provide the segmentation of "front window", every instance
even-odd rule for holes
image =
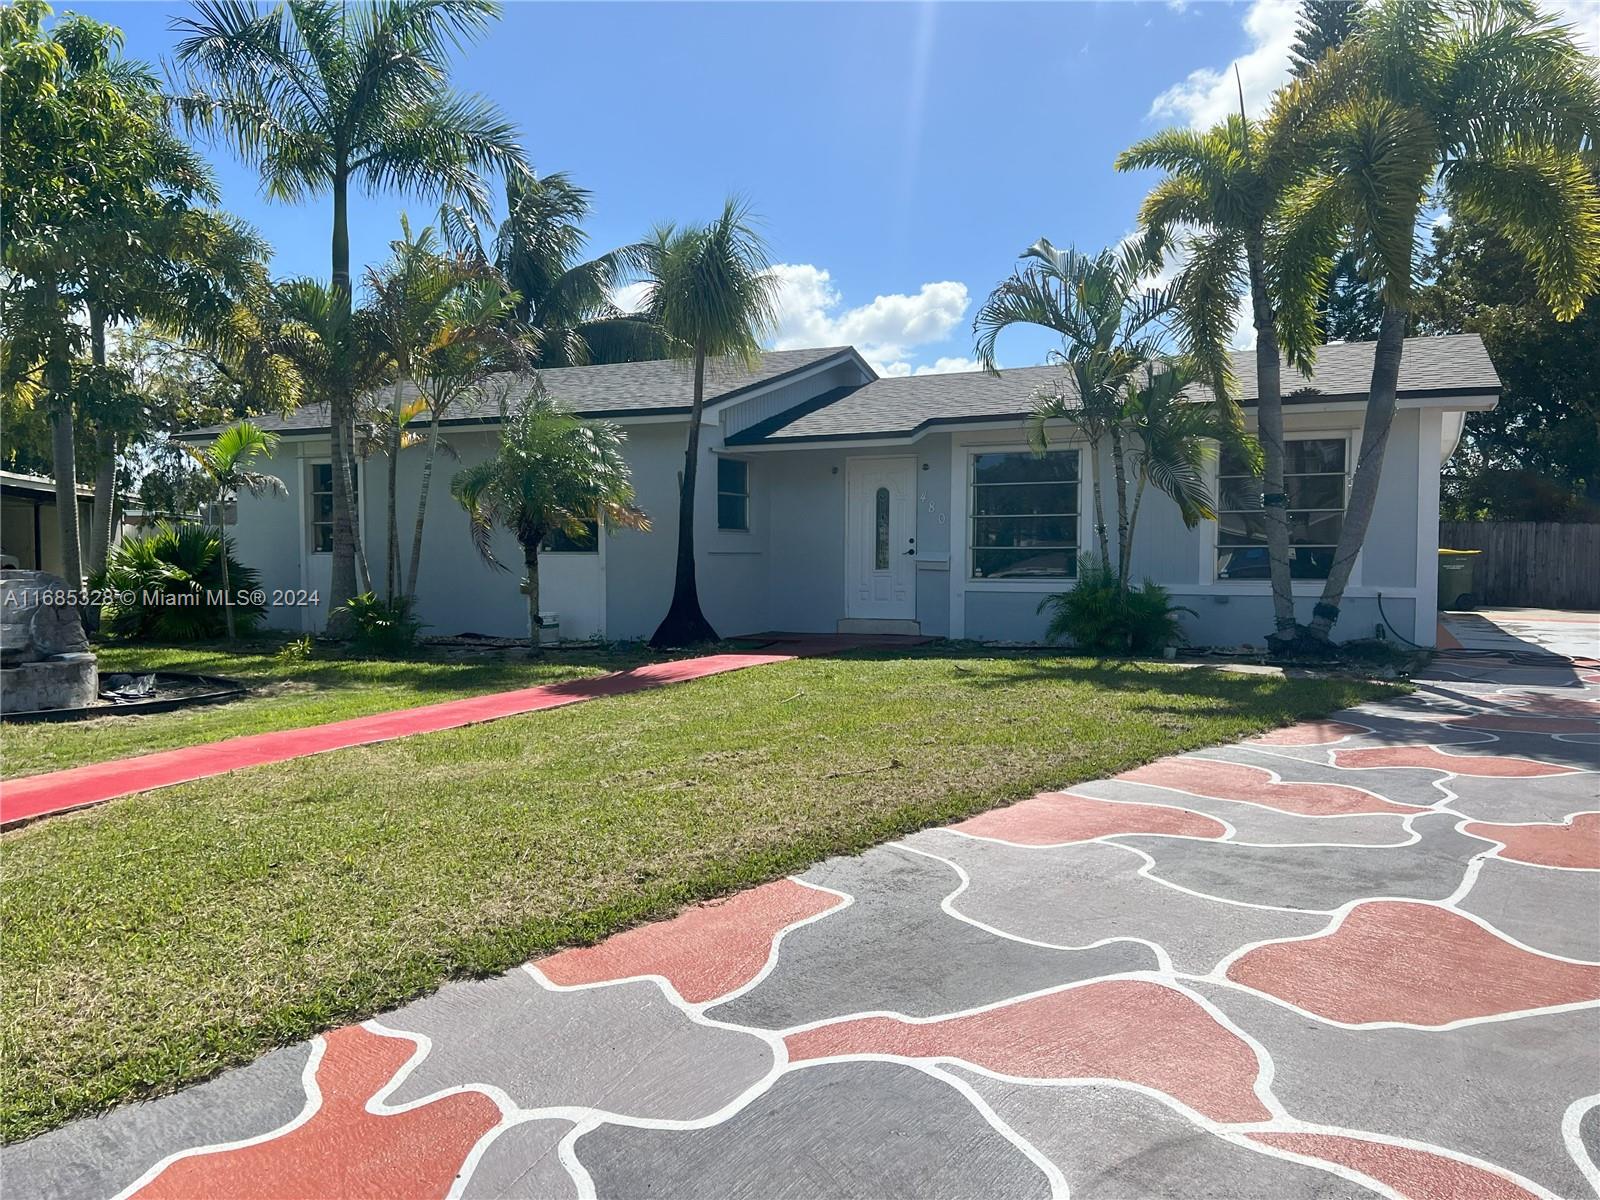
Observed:
[[[333,549],[334,508],[333,485],[333,469],[330,462],[311,463],[310,472],[310,498],[311,542],[313,553],[331,553]]]
[[[1299,579],[1327,579],[1342,528],[1346,496],[1346,466],[1347,444],[1345,438],[1302,438],[1285,440],[1285,487],[1289,530],[1291,578]],[[1223,449],[1219,467],[1217,574],[1218,580],[1265,580],[1270,578],[1261,482],[1236,450]]]
[[[591,519],[584,522],[581,532],[574,533],[563,530],[553,530],[545,536],[540,545],[540,553],[598,553],[599,545],[599,524],[597,520]]]
[[[717,506],[718,528],[724,530],[745,531],[749,529],[748,517],[749,497],[748,463],[742,460],[729,458],[717,458]]]
[[[1073,578],[1077,572],[1080,479],[1078,450],[1060,450],[1038,455],[1031,452],[998,452],[973,454],[971,461],[971,520],[972,576],[976,579],[1010,579]]]

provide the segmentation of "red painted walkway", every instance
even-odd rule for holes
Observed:
[[[600,697],[626,694],[750,667],[791,660],[800,653],[816,653],[841,648],[836,638],[795,645],[796,653],[720,654],[647,665],[606,675],[410,708],[303,728],[245,736],[5,781],[0,787],[0,828],[128,795],[254,766],[573,704]]]

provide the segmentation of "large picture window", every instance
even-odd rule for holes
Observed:
[[[717,514],[718,528],[722,530],[745,531],[749,529],[748,513],[749,495],[748,463],[740,459],[717,458]]]
[[[312,551],[318,553],[331,553],[333,549],[333,467],[328,461],[310,464],[310,533]],[[358,496],[352,496],[352,516],[356,515]]]
[[[1297,579],[1327,579],[1342,527],[1346,498],[1347,443],[1345,438],[1286,438],[1285,449],[1285,486],[1289,532],[1291,577]],[[1270,576],[1261,481],[1237,453],[1224,449],[1219,463],[1217,571],[1218,580],[1268,580]]]
[[[975,453],[971,458],[970,531],[973,579],[1040,579],[1076,577],[1077,569],[1080,479],[1078,450],[1057,450],[1038,455],[1028,451]]]

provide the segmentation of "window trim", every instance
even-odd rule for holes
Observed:
[[[724,533],[739,533],[748,534],[752,532],[751,513],[751,461],[743,457],[719,454],[715,456],[716,468],[715,510],[716,531]],[[721,519],[721,501],[724,496],[737,497],[743,501],[744,524],[740,526],[724,526]],[[721,467],[722,462],[739,463],[744,470],[744,492],[725,491],[722,487]]]
[[[1035,448],[1025,443],[1002,442],[990,443],[974,442],[958,443],[955,448],[964,458],[962,517],[964,552],[963,568],[958,577],[962,592],[987,590],[1054,593],[1075,585],[1080,577],[1079,567],[1086,542],[1085,465],[1089,458],[1084,442],[1062,440],[1048,447],[1049,452],[1074,453],[1077,457],[1077,541],[1074,547],[1073,572],[1067,575],[1008,577],[979,577],[974,574],[976,556],[974,511],[975,461],[979,455],[1033,453]]]
[[[1271,579],[1231,579],[1218,577],[1220,519],[1209,519],[1208,535],[1201,539],[1201,553],[1209,559],[1209,566],[1202,560],[1202,586],[1231,592],[1271,594]],[[1341,440],[1345,446],[1344,496],[1346,512],[1355,471],[1355,455],[1362,429],[1345,427],[1333,429],[1320,428],[1284,430],[1284,441]],[[1296,595],[1320,595],[1326,582],[1324,578],[1303,578],[1291,580],[1291,592]],[[1213,495],[1220,501],[1221,456],[1219,452],[1210,464],[1209,481]],[[1358,552],[1345,590],[1347,595],[1360,589],[1363,552]]]

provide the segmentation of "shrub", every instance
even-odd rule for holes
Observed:
[[[160,522],[146,535],[125,540],[113,550],[105,570],[97,575],[92,585],[113,595],[103,614],[109,631],[119,636],[149,640],[187,642],[220,638],[226,634],[226,615],[220,599],[223,593],[222,551],[227,541],[229,588],[236,596],[259,589],[259,574],[239,562],[232,543],[218,527]],[[265,604],[234,604],[235,625],[244,632],[252,631],[265,616]]]
[[[360,652],[386,654],[404,651],[414,646],[423,624],[413,616],[411,598],[402,596],[390,601],[381,600],[375,593],[367,592],[354,597],[340,610],[350,618],[352,644]]]
[[[1048,596],[1039,604],[1038,611],[1052,614],[1045,636],[1052,642],[1067,640],[1076,648],[1095,653],[1124,654],[1154,654],[1185,639],[1177,614],[1194,610],[1172,604],[1169,592],[1150,580],[1120,596],[1116,572],[1097,558],[1086,556],[1080,560],[1079,577],[1073,590]]]
[[[310,661],[314,656],[314,643],[312,637],[307,635],[289,642],[279,649],[276,655],[278,661],[288,664],[296,664]]]

